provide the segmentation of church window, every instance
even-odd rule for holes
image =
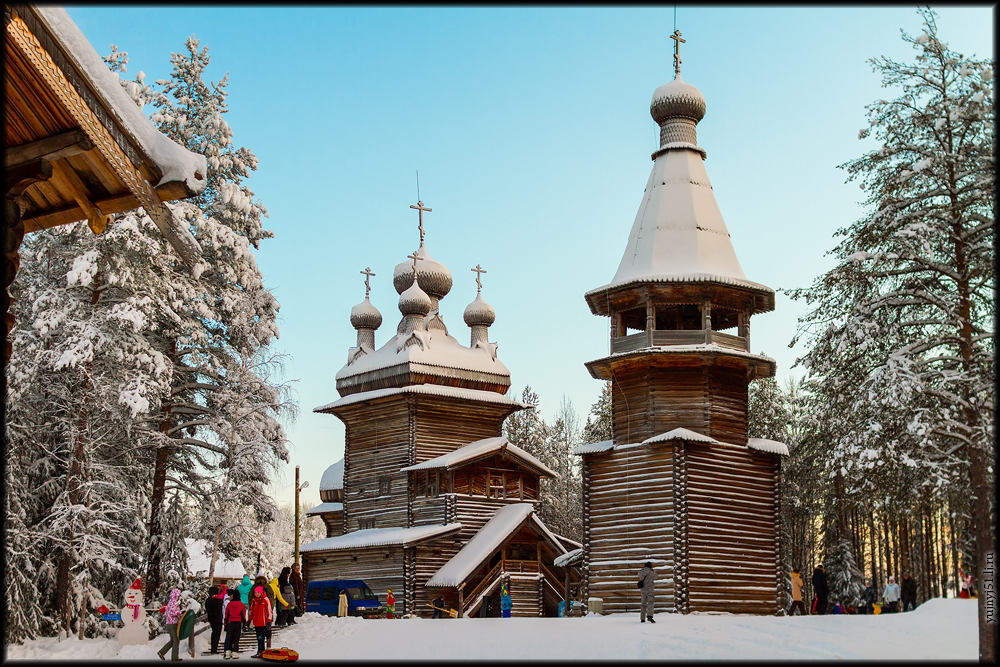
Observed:
[[[433,471],[428,474],[428,483],[426,489],[426,497],[437,497],[439,492],[439,476],[438,471]]]
[[[488,498],[501,499],[505,496],[504,495],[503,473],[490,471],[489,474],[489,481]]]
[[[365,519],[359,519],[358,525],[360,530],[369,529],[375,529],[375,518],[367,518]]]
[[[381,477],[379,480],[379,495],[389,495],[391,492],[391,477]]]

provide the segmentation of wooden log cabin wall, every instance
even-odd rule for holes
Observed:
[[[649,560],[656,570],[655,609],[663,612],[720,611],[766,614],[783,613],[783,567],[780,558],[780,456],[788,450],[782,443],[751,441],[747,429],[748,384],[756,379],[775,375],[774,360],[750,351],[750,317],[774,310],[774,290],[745,278],[704,168],[705,151],[698,146],[695,126],[707,109],[701,92],[679,78],[655,90],[650,113],[661,128],[661,148],[653,154],[652,172],[620,264],[612,282],[584,294],[592,313],[611,318],[609,355],[585,364],[594,378],[612,382],[612,441],[582,445],[584,533],[583,558],[584,598],[602,598],[605,612],[638,611],[640,598],[636,585],[638,570]]]
[[[504,396],[510,385],[509,373],[496,356],[496,345],[488,342],[488,329],[495,315],[479,294],[463,315],[472,330],[468,349],[450,337],[436,306],[451,288],[450,272],[428,255],[423,242],[411,262],[397,265],[393,279],[403,317],[393,337],[376,350],[375,333],[383,319],[367,296],[370,269],[366,269],[366,299],[351,310],[351,323],[358,331],[358,345],[348,351],[348,363],[336,374],[339,399],[314,411],[335,415],[345,423],[345,453],[341,469],[331,465],[330,489],[339,488],[342,510],[329,493],[315,510],[328,524],[328,538],[304,546],[304,579],[361,578],[381,597],[392,587],[399,611],[430,617],[434,611],[426,605],[441,594],[449,607],[473,613],[506,573],[503,567],[508,538],[499,546],[490,541],[502,537],[497,530],[518,528],[509,516],[528,526],[514,541],[532,557],[509,561],[521,599],[515,602],[514,615],[555,614],[567,580],[577,583],[580,578],[551,562],[567,552],[564,541],[550,533],[536,516],[540,476],[555,476],[554,472],[501,437],[503,420],[513,412],[530,407]],[[427,585],[443,570],[464,572],[459,582],[445,576],[445,585]],[[481,564],[477,560],[484,543],[493,551]],[[320,493],[328,493],[326,480]]]

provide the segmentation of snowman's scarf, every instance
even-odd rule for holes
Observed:
[[[134,604],[136,605],[126,603],[126,607],[133,610],[133,620],[137,620],[140,606],[140,604]]]

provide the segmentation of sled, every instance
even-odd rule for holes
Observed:
[[[177,634],[179,640],[187,639],[191,634],[194,628],[196,620],[196,614],[190,609],[182,612],[182,613],[177,622]]]
[[[300,655],[295,651],[286,647],[281,648],[271,648],[267,649],[260,655],[261,659],[273,661],[297,661]]]
[[[453,618],[457,618],[458,614],[457,610],[449,609],[444,609],[428,603],[427,606],[431,607],[438,610],[448,614]]]
[[[873,615],[878,615],[882,613],[882,605],[877,603],[873,603]]]

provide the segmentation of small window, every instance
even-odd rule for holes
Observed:
[[[337,601],[337,589],[334,587],[324,587],[322,590],[322,601],[326,602],[331,601]]]
[[[375,518],[369,518],[367,519],[359,519],[358,525],[360,530],[369,529],[375,529]]]
[[[312,587],[308,589],[307,598],[307,602],[319,602],[322,589],[319,587]]]
[[[437,497],[439,492],[439,479],[438,471],[434,471],[428,474],[428,482],[426,490],[426,497]]]
[[[495,472],[489,472],[489,483],[488,498],[501,499],[505,496],[504,495],[503,473]]]
[[[379,495],[389,495],[391,492],[391,477],[383,477],[379,479]]]

